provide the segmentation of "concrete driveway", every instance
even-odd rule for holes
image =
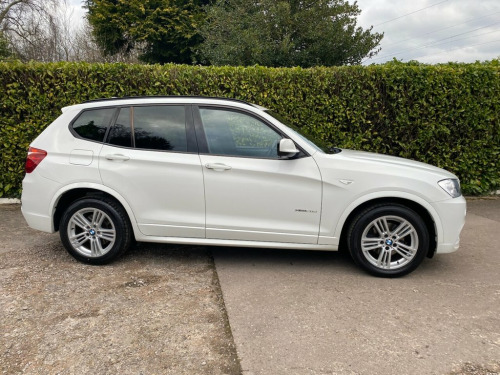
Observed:
[[[354,266],[347,254],[333,253],[221,248],[214,250],[216,266],[231,327],[244,374],[448,374],[452,373],[500,374],[500,198],[484,200],[470,200],[468,206],[468,214],[460,250],[454,254],[440,255],[424,262],[414,273],[399,279],[380,279],[369,276]]]

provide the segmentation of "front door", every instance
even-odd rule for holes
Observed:
[[[205,143],[206,150],[200,150],[200,158],[204,175],[206,207],[206,237],[213,239],[244,240],[317,244],[321,210],[321,178],[318,167],[312,157],[303,154],[293,159],[283,159],[278,156],[277,148],[279,141],[283,136],[279,131],[263,120],[250,113],[215,107],[200,107],[195,117],[198,128],[197,138],[205,137],[206,142],[199,142],[201,147]]]

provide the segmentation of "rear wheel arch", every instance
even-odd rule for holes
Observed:
[[[343,224],[340,239],[340,248],[347,249],[348,232],[353,221],[357,218],[359,214],[374,206],[387,204],[385,205],[395,204],[404,206],[416,212],[423,220],[427,228],[429,235],[429,248],[427,254],[428,259],[434,256],[437,246],[436,238],[437,234],[436,224],[431,214],[427,209],[417,202],[408,199],[396,197],[385,197],[383,198],[378,198],[369,200],[362,203],[351,211]]]
[[[135,220],[130,208],[125,204],[116,196],[108,192],[94,188],[84,187],[74,187],[76,188],[69,189],[61,193],[55,202],[52,217],[55,232],[59,230],[60,221],[67,208],[77,201],[86,198],[93,198],[113,201],[123,209],[127,215],[129,222],[133,228]]]

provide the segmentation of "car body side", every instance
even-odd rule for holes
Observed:
[[[458,249],[460,232],[465,220],[465,201],[463,197],[452,198],[437,185],[438,181],[447,178],[457,178],[453,174],[438,168],[409,160],[346,150],[333,155],[322,153],[297,136],[294,132],[260,109],[243,103],[224,103],[225,106],[250,113],[270,123],[290,138],[309,155],[317,169],[318,180],[321,185],[320,207],[297,207],[299,215],[320,215],[317,239],[315,243],[299,243],[287,242],[204,238],[203,236],[195,237],[145,235],[138,220],[129,198],[104,183],[100,169],[103,144],[75,137],[68,129],[68,124],[84,109],[101,107],[145,104],[222,105],[220,100],[201,100],[180,98],[162,101],[157,99],[136,99],[129,102],[110,101],[78,105],[65,108],[62,115],[57,119],[32,143],[32,147],[38,147],[50,150],[50,156],[39,165],[32,174],[27,174],[23,182],[22,212],[30,226],[41,231],[54,232],[59,228],[57,219],[63,203],[67,205],[72,199],[67,197],[78,197],[82,194],[103,194],[112,197],[120,203],[127,213],[137,241],[175,243],[301,249],[338,250],[346,226],[352,218],[354,212],[365,205],[379,201],[409,202],[428,214],[423,217],[435,238],[435,245],[428,254],[450,252]],[[165,193],[161,185],[157,189],[158,197]],[[40,177],[44,179],[43,189],[38,182]],[[283,163],[295,161],[283,159]]]

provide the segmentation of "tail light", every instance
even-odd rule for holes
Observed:
[[[28,153],[25,165],[25,169],[26,173],[31,173],[46,156],[47,152],[43,150],[31,147],[29,147]]]

